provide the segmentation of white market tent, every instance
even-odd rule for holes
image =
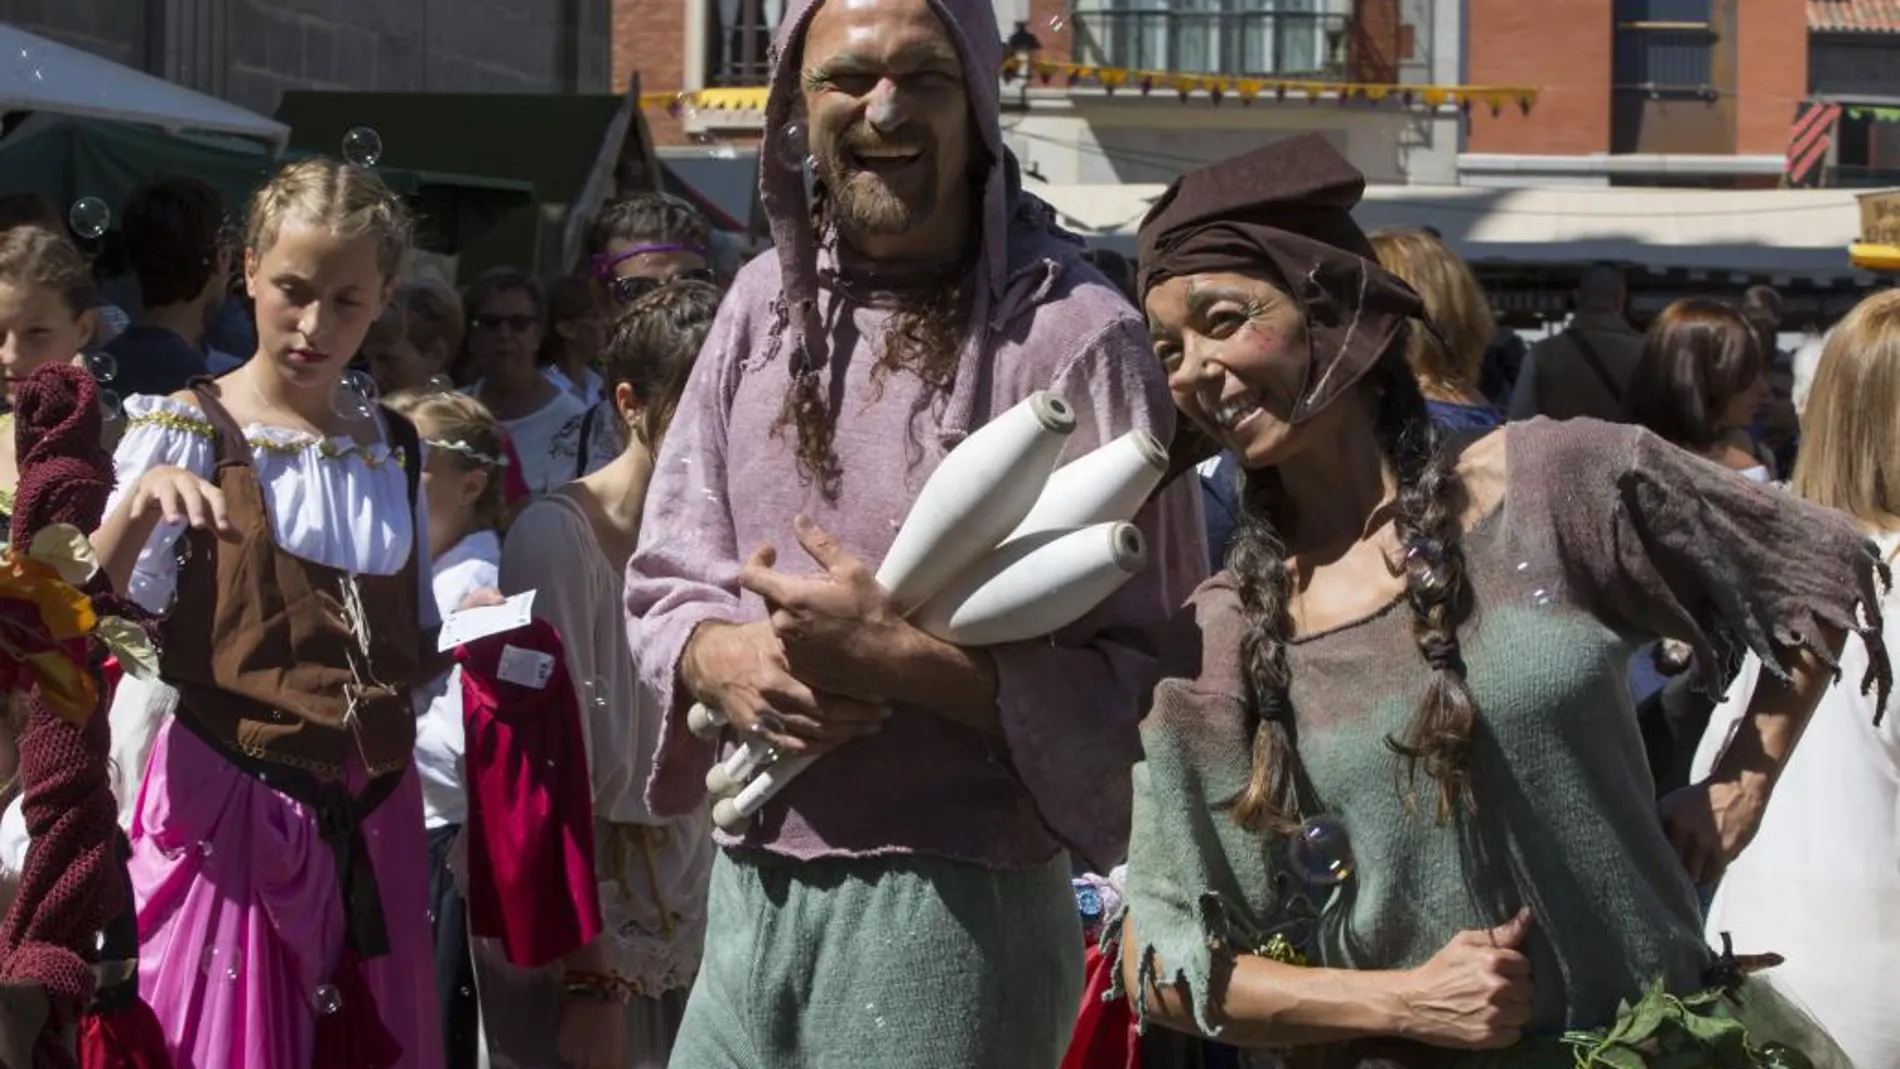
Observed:
[[[1504,188],[1383,185],[1370,187],[1354,217],[1368,230],[1388,226],[1431,226],[1469,262],[1559,263],[1610,260],[1659,269],[1818,277],[1854,275],[1847,252],[1859,233],[1860,213],[1855,189],[1732,191],[1626,188]],[[1029,185],[1025,188],[1051,205],[1065,224],[1087,240],[1131,254],[1143,214],[1165,189],[1163,185]]]
[[[0,23],[0,113],[29,111],[153,125],[173,134],[189,131],[237,136],[268,143],[274,151],[282,151],[289,138],[288,126],[232,104],[137,71],[93,54],[34,35],[8,23]]]

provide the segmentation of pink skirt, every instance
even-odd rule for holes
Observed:
[[[140,991],[160,1020],[175,1064],[192,1069],[311,1069],[316,1017],[337,1010],[339,997],[330,980],[342,952],[345,924],[333,855],[305,807],[237,769],[174,718],[161,727],[151,752],[131,830],[131,869],[140,933]],[[440,1069],[442,1059],[427,899],[427,850],[418,780],[412,765],[395,792],[362,824],[383,907],[392,953],[361,965],[380,1019],[404,1051],[398,1069]],[[361,766],[351,767],[351,790],[361,788]]]

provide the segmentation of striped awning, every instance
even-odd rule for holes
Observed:
[[[1822,175],[1835,127],[1842,113],[1842,106],[1831,101],[1807,100],[1798,106],[1795,120],[1791,128],[1789,145],[1786,155],[1785,177],[1790,186],[1801,187],[1815,184]]]
[[[1811,32],[1836,33],[1900,33],[1900,0],[1806,0],[1808,27]]]

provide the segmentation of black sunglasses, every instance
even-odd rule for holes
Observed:
[[[515,333],[525,333],[538,325],[538,317],[526,314],[503,315],[491,314],[478,314],[471,317],[472,324],[479,329],[486,331],[497,331],[505,326]]]
[[[710,283],[714,281],[714,272],[709,268],[694,268],[683,270],[665,278],[638,276],[615,277],[611,283],[611,293],[617,303],[630,304],[648,294],[673,283],[691,281]]]

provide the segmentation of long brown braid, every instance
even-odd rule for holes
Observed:
[[[1366,386],[1379,397],[1375,432],[1398,485],[1396,527],[1404,553],[1405,597],[1412,612],[1416,647],[1434,671],[1403,738],[1387,738],[1387,745],[1406,758],[1408,780],[1420,765],[1436,784],[1436,821],[1448,823],[1456,806],[1473,804],[1468,780],[1469,747],[1477,709],[1465,677],[1457,630],[1469,606],[1459,522],[1464,491],[1441,431],[1430,418],[1423,397],[1404,360],[1403,335],[1366,377]],[[1241,496],[1241,522],[1226,563],[1236,582],[1247,629],[1241,648],[1251,707],[1251,772],[1249,782],[1230,806],[1230,816],[1242,826],[1284,835],[1297,828],[1300,806],[1286,650],[1290,632],[1291,579],[1279,530],[1292,520],[1277,472],[1268,469],[1247,473]]]

